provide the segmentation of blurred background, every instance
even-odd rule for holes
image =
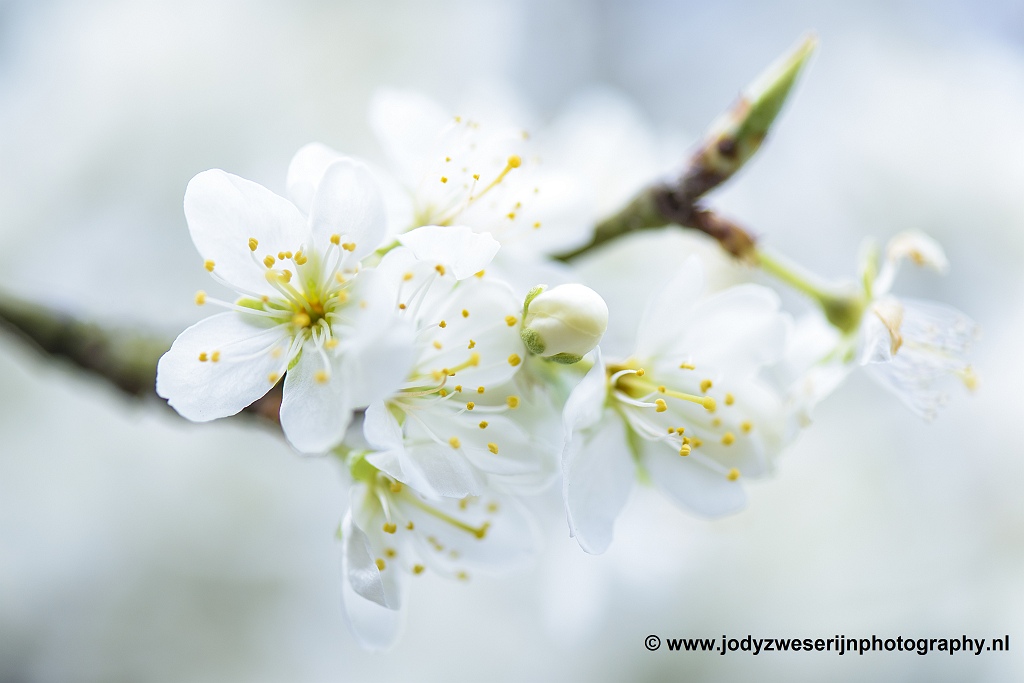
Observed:
[[[956,397],[935,423],[926,425],[860,374],[824,403],[773,479],[752,485],[750,507],[738,516],[711,523],[687,517],[650,491],[637,490],[607,555],[588,557],[567,537],[557,494],[539,502],[546,530],[546,551],[532,568],[508,578],[448,583],[426,575],[414,588],[404,638],[392,653],[372,655],[359,650],[342,621],[336,529],[344,497],[339,470],[327,459],[298,457],[275,435],[231,424],[191,425],[159,407],[132,404],[95,382],[42,362],[6,334],[0,339],[0,681],[249,681],[792,680],[1006,681],[1024,679],[1024,444],[1019,386],[1024,368],[1024,5],[1016,1],[817,2],[505,0],[340,2],[248,0],[0,0],[0,240],[4,288],[108,322],[175,333],[199,317],[191,294],[209,284],[188,237],[180,203],[188,179],[202,169],[221,167],[282,192],[291,153],[313,139],[375,160],[381,157],[365,120],[369,97],[380,84],[413,87],[452,105],[480,87],[518,93],[531,126],[555,120],[582,93],[600,86],[628,98],[658,139],[691,142],[758,72],[810,28],[818,31],[820,48],[760,157],[711,201],[780,249],[828,276],[851,276],[862,237],[925,229],[945,245],[953,266],[947,278],[907,272],[897,284],[902,293],[946,302],[972,315],[984,329],[974,357],[981,390]],[[721,637],[940,636],[1011,637],[1010,654],[686,654],[645,651],[644,637]]]

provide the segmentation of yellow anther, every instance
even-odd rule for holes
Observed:
[[[330,242],[336,246],[340,245],[341,238],[340,234],[332,234],[330,237]]]
[[[480,270],[473,275],[478,278],[483,278],[485,275],[485,270]]]
[[[516,354],[511,354],[507,360],[509,364],[513,367],[518,366],[521,362],[521,358]]]
[[[496,513],[499,509],[499,504],[495,502],[491,502],[487,504],[486,509],[489,513]]]
[[[275,347],[271,352],[271,356],[275,359],[280,358],[283,353],[283,351],[281,347]]]
[[[281,273],[280,279],[285,283],[289,283],[292,277],[292,274],[290,270],[285,269]]]
[[[294,262],[299,266],[305,265],[308,261],[307,256],[300,251],[296,253],[294,258]]]
[[[716,400],[711,397],[705,397],[701,403],[705,408],[709,412],[715,412],[717,408]]]
[[[489,451],[493,454],[498,454],[499,450],[499,449],[496,443],[490,442],[487,445]]]
[[[484,429],[488,426],[488,422],[486,421],[481,421],[478,426],[479,426],[480,429]]]
[[[506,402],[509,408],[516,409],[519,405],[520,401],[518,397],[513,395],[507,397]]]
[[[448,391],[447,390],[443,388],[439,390],[439,394],[442,398],[447,396],[448,395]]]
[[[473,410],[475,407],[475,403],[473,402],[467,402],[466,405],[467,410]]]
[[[399,303],[398,308],[401,310],[405,310],[407,307],[408,306],[404,303]]]
[[[482,394],[485,392],[485,387],[483,386],[478,386],[477,389],[477,393]]]
[[[336,338],[333,337],[329,339],[324,343],[324,348],[328,350],[333,350],[338,346],[339,342]]]
[[[514,316],[510,315],[509,315],[505,317],[505,320],[506,324],[510,327],[514,326],[516,324],[517,320]]]
[[[267,268],[272,268],[276,260],[274,256],[268,254],[264,259],[263,262]]]
[[[656,408],[656,412],[665,412],[667,409],[667,405],[664,399],[658,398],[660,399],[656,399],[655,404]]]
[[[456,574],[456,579],[459,580],[464,581],[468,581],[469,577],[468,573],[464,571],[461,571]]]
[[[446,183],[448,182],[448,178],[444,176],[442,176],[440,180],[441,180],[442,183]]]
[[[507,214],[507,218],[511,219],[509,220],[513,220],[517,217],[516,216],[515,212],[510,212]]]
[[[344,250],[350,252],[354,251],[357,245],[353,242],[346,242],[341,245]]]
[[[377,558],[375,561],[376,567],[377,565],[378,570],[382,571],[385,569],[386,565],[385,561],[381,558]]]
[[[535,229],[539,229],[541,226],[541,222],[538,221],[534,223],[532,227]]]
[[[453,436],[449,440],[450,446],[454,449],[460,448],[461,444],[460,440],[457,437]]]
[[[732,432],[727,432],[722,436],[721,443],[726,446],[732,445],[735,441],[735,437]]]
[[[468,365],[474,367],[478,366],[481,358],[479,352],[475,352],[470,355],[468,362],[467,360]]]
[[[414,275],[412,272],[407,272],[403,274],[403,280],[406,281],[413,279]]]
[[[415,564],[412,569],[412,570],[415,575],[419,575],[425,571],[425,567],[423,565],[419,564]]]
[[[324,384],[328,382],[329,377],[327,372],[323,370],[318,370],[314,375],[315,381],[320,384]]]
[[[461,313],[463,318],[468,318],[469,316],[469,311],[465,309],[463,309]]]
[[[645,371],[642,367],[636,371],[636,375],[639,377],[643,377],[645,375]]]
[[[398,554],[395,550],[391,548],[387,548],[386,550],[385,548],[385,555],[389,558],[393,558]]]
[[[445,267],[441,264],[437,264],[435,267],[435,271],[437,271],[441,276],[445,275],[446,271]]]
[[[679,451],[679,455],[684,457],[690,455],[691,451],[691,446],[687,444],[683,444]]]
[[[977,388],[979,383],[979,379],[972,367],[968,366],[958,373],[962,382],[967,390],[974,392]]]
[[[335,275],[335,279],[338,284],[343,284],[347,281],[341,273],[336,273]],[[345,294],[347,300],[347,295],[344,291],[340,294]]]
[[[718,428],[716,427],[720,427],[722,423],[721,419],[716,417],[712,421],[712,426]]]
[[[446,328],[447,326],[447,324],[445,320],[441,320],[438,326],[441,328]]]
[[[445,158],[445,162],[449,162],[451,161],[451,157],[450,156],[446,156]]]
[[[753,424],[749,421],[743,421],[740,425],[741,430],[745,433],[750,433],[753,428]]]
[[[407,530],[413,530],[414,528],[414,524],[411,520],[407,522],[406,527]]]
[[[219,351],[214,351],[211,353],[210,360],[215,363],[219,362],[221,355]]]
[[[468,498],[464,498],[460,500],[459,499],[458,505],[461,511],[467,509],[469,503]]]
[[[255,238],[250,237],[248,240],[248,246],[253,253],[258,247],[259,241]]]
[[[512,168],[516,168],[520,167],[522,163],[522,158],[518,155],[512,155],[508,157],[507,164]]]
[[[277,259],[280,260],[284,260],[288,257],[287,256],[286,252],[282,251],[279,251],[277,255]]]
[[[460,393],[462,392],[462,385],[456,385],[454,388],[455,392]]]
[[[390,491],[393,493],[398,493],[402,491],[403,487],[402,483],[397,481],[392,481],[389,486]]]
[[[727,474],[727,479],[730,481],[736,481],[740,476],[740,471],[736,468],[731,468]]]
[[[280,375],[277,373],[270,373],[268,376],[268,381],[272,384],[276,384],[280,379]]]
[[[687,445],[691,445],[693,443],[692,442],[691,438],[687,437],[683,437],[682,439],[682,443]]]
[[[207,271],[212,272],[213,272],[215,265],[214,261],[212,260],[205,260],[204,263],[204,267]]]
[[[696,437],[695,437],[691,439],[690,444],[694,448],[698,448],[703,445],[703,441],[700,439]]]
[[[701,391],[706,393],[713,385],[712,381],[709,379],[705,379],[700,382],[700,387]]]
[[[207,362],[209,359],[208,354],[205,352],[200,352],[198,356],[198,360],[201,362]]]
[[[735,401],[734,396],[730,393],[726,393],[724,399],[725,405],[729,406],[733,405]]]
[[[685,432],[685,427],[677,427],[676,430],[677,433],[681,435]]]
[[[292,324],[298,327],[306,328],[310,326],[311,322],[309,315],[303,312],[300,312],[293,315],[291,320]]]
[[[692,363],[684,362],[685,363],[681,363],[679,367],[680,369],[693,370],[695,369],[695,367]]]
[[[673,427],[668,427],[667,429],[667,433],[670,434],[674,434],[675,432],[675,428]]]
[[[383,531],[386,533],[393,534],[396,532],[397,528],[395,524],[390,522],[383,523]]]
[[[442,345],[440,341],[436,340],[434,340],[432,344],[434,348],[439,350],[442,349]]]
[[[470,338],[467,349],[472,349],[476,346],[476,342]]]
[[[657,387],[657,391],[661,393],[665,393],[666,391],[666,387],[663,385]]]
[[[201,306],[205,304],[207,299],[207,294],[203,291],[198,291],[195,295],[194,300],[196,305]]]

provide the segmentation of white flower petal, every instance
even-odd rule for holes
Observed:
[[[341,158],[327,167],[314,196],[309,217],[309,224],[316,244],[325,248],[334,234],[339,235],[342,243],[354,242],[355,246],[348,258],[358,260],[375,250],[382,242],[387,232],[387,219],[383,197],[369,169],[364,165],[348,158]]]
[[[350,379],[344,374],[345,364],[338,362],[328,365],[310,341],[308,342],[297,364],[287,372],[280,414],[282,428],[289,442],[299,451],[307,453],[324,453],[341,441],[351,420],[353,407]]]
[[[383,88],[375,92],[370,105],[370,124],[382,147],[397,167],[404,183],[411,188],[416,186],[429,166],[440,135],[451,122],[453,118],[433,101],[417,93],[389,88]]]
[[[268,392],[276,382],[269,381],[269,375],[280,372],[282,360],[271,355],[274,349],[285,350],[290,340],[288,326],[269,327],[251,324],[239,313],[229,312],[210,316],[182,332],[167,353],[160,359],[157,369],[157,393],[185,418],[201,422],[235,414]],[[200,361],[200,353],[209,360]],[[218,361],[211,360],[216,351]]]
[[[324,175],[329,166],[344,156],[330,147],[317,142],[304,145],[295,155],[291,161],[288,169],[286,185],[289,198],[303,213],[309,214],[313,203],[313,199]]]
[[[635,477],[634,466],[626,441],[625,429],[621,420],[613,414],[608,414],[602,425],[592,430],[579,431],[571,435],[563,453],[563,495],[571,537],[575,537],[583,550],[592,554],[599,554],[605,551],[611,542],[615,520],[625,505]]]
[[[721,469],[702,463],[696,454],[684,457],[672,453],[668,450],[650,442],[645,442],[643,446],[643,463],[656,485],[678,504],[698,515],[713,518],[731,514],[743,508],[746,502],[746,495],[739,481],[730,481]]]
[[[208,170],[197,175],[189,182],[184,199],[184,210],[193,242],[203,258],[212,263],[213,274],[240,291],[277,295],[265,278],[266,268],[253,256],[298,250],[310,237],[305,219],[295,205],[258,184],[220,170]],[[254,254],[249,245],[250,238],[258,239],[258,249]]]
[[[691,324],[688,312],[697,304],[703,289],[703,269],[700,259],[691,255],[680,267],[677,274],[649,300],[637,331],[636,357],[645,359],[663,355],[670,349],[680,349],[679,340],[687,331]]]
[[[482,270],[488,265],[500,248],[499,244],[489,233],[477,233],[465,226],[425,226],[399,236],[400,242],[411,249],[418,259],[442,265],[451,271],[457,279],[462,280]]]
[[[608,395],[608,387],[605,366],[602,357],[600,347],[595,350],[595,361],[594,365],[574,389],[566,402],[563,412],[563,427],[566,439],[570,438],[575,431],[586,429],[594,425],[604,417],[604,408]]]
[[[342,526],[342,534],[344,546],[344,557],[347,565],[345,573],[346,581],[358,595],[379,605],[391,609],[399,609],[399,604],[389,601],[380,569],[376,566],[374,554],[367,534],[354,523],[351,512],[345,516]],[[360,495],[353,495],[354,506]]]
[[[392,610],[364,598],[354,591],[347,580],[342,580],[342,596],[345,618],[353,634],[362,647],[372,651],[386,651],[397,643],[404,624],[404,610]],[[347,559],[342,561],[342,571],[347,577],[349,569]]]

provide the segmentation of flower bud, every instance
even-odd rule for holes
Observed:
[[[571,364],[581,360],[582,356],[597,346],[607,328],[608,320],[608,308],[601,296],[588,287],[578,284],[566,284],[547,290],[545,285],[536,286],[526,297],[521,337],[531,353],[564,364]]]

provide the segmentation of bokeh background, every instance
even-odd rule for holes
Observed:
[[[971,314],[984,328],[974,361],[982,382],[976,396],[958,395],[937,422],[925,425],[860,374],[824,403],[773,479],[752,486],[749,508],[714,524],[689,518],[649,492],[637,491],[606,556],[586,557],[567,536],[557,497],[540,501],[548,544],[537,564],[513,577],[453,584],[427,576],[414,588],[405,636],[393,652],[373,655],[359,650],[342,621],[336,527],[344,499],[340,473],[330,460],[297,457],[275,435],[230,424],[193,426],[156,407],[131,404],[95,382],[42,362],[6,334],[0,342],[0,681],[190,681],[858,680],[1001,681],[1024,679],[1024,456],[1020,387],[1024,366],[1024,6],[1015,1],[738,2],[518,0],[337,2],[248,0],[0,0],[0,249],[4,288],[111,322],[174,333],[198,317],[191,294],[208,283],[187,235],[180,202],[189,177],[209,167],[225,168],[282,192],[289,156],[311,139],[379,159],[364,113],[378,85],[412,86],[450,104],[481,87],[519,93],[533,124],[543,126],[590,87],[611,88],[630,100],[660,139],[690,142],[754,75],[810,28],[822,44],[774,134],[756,161],[712,202],[824,275],[849,276],[861,238],[924,228],[945,244],[953,265],[947,278],[907,272],[898,283],[902,292],[947,302]],[[912,653],[712,655],[645,651],[644,636],[721,637],[766,636],[1011,637],[1011,652],[920,656]]]

